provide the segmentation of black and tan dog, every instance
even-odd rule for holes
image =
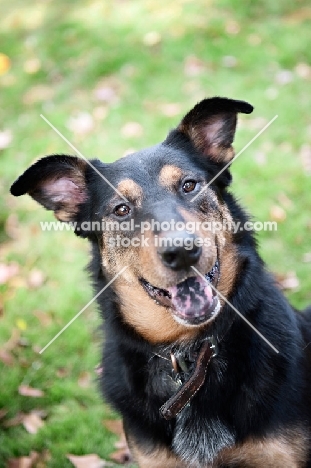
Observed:
[[[98,300],[105,325],[102,386],[105,397],[122,415],[128,441],[140,468],[209,468],[288,468],[311,467],[310,442],[311,412],[311,342],[311,308],[302,314],[295,312],[273,282],[257,252],[253,233],[242,229],[204,230],[204,223],[244,223],[249,220],[228,189],[231,179],[227,164],[235,157],[232,146],[238,113],[252,113],[252,106],[245,102],[216,97],[204,100],[195,106],[161,144],[148,148],[109,164],[91,159],[92,167],[80,158],[61,155],[48,156],[35,163],[13,184],[11,191],[14,196],[29,194],[62,221],[75,222],[76,234],[90,239],[93,252],[91,270],[96,291],[100,291],[113,279],[109,287],[103,291]],[[237,315],[232,305],[257,329],[258,333]],[[155,226],[142,234],[140,227],[149,223]],[[187,222],[196,227],[190,233],[183,227]],[[114,222],[118,232],[104,228]],[[115,187],[117,191],[103,180],[102,175]],[[268,341],[280,352],[273,350]]]

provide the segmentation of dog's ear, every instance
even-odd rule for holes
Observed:
[[[212,159],[216,163],[228,163],[234,156],[234,152],[232,147],[237,121],[237,112],[249,114],[253,111],[253,107],[247,102],[225,98],[215,97],[213,98],[205,99],[197,104],[182,120],[177,129],[188,137],[192,142],[196,149]]]
[[[82,159],[75,157],[63,155],[53,155],[42,158],[30,167],[15,181],[11,187],[11,193],[15,196],[20,196],[27,193],[48,210],[53,210],[57,219],[61,221],[70,221],[74,220],[81,204],[87,200],[87,191],[85,178],[85,174],[87,167],[87,163]]]

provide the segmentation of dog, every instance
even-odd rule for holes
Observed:
[[[250,220],[230,191],[230,165],[234,157],[233,143],[238,113],[250,114],[254,107],[243,101],[214,97],[199,102],[168,135],[162,143],[126,156],[110,164],[66,155],[53,155],[42,158],[26,170],[11,186],[13,196],[28,194],[47,209],[53,211],[58,220],[73,223],[76,235],[89,239],[92,247],[91,273],[105,330],[101,384],[104,397],[122,416],[127,442],[140,468],[311,468],[311,345],[311,307],[301,313],[291,307],[258,254],[254,231],[242,229],[207,229],[206,224],[243,226]]]

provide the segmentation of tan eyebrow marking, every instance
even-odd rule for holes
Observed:
[[[123,179],[117,186],[118,191],[119,191],[127,198],[133,201],[136,201],[138,205],[142,205],[141,204],[143,193],[143,191],[141,186],[131,179]]]
[[[161,170],[159,176],[159,180],[161,185],[165,187],[172,190],[174,186],[178,183],[181,178],[183,174],[182,170],[178,167],[173,165],[165,165]]]

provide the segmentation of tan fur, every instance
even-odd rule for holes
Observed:
[[[180,180],[182,178],[183,174],[182,170],[178,167],[173,165],[165,165],[161,170],[159,176],[159,181],[162,186],[172,191],[176,185]]]
[[[115,290],[120,301],[121,312],[125,321],[147,340],[152,343],[171,342],[179,340],[193,340],[205,325],[194,327],[190,327],[177,323],[170,310],[166,307],[156,304],[149,296],[140,284],[139,279],[143,278],[158,288],[166,289],[183,281],[189,274],[182,271],[174,271],[164,266],[160,259],[155,246],[154,232],[145,231],[144,236],[149,242],[148,246],[121,248],[109,247],[109,236],[117,234],[106,232],[103,237],[102,258],[103,266],[112,277],[126,265],[128,266],[124,273],[116,280],[112,286]],[[195,233],[202,238],[207,238],[210,242],[210,246],[203,245],[202,254],[198,262],[195,266],[202,274],[206,274],[213,266],[217,257],[216,241],[219,246],[219,259],[221,267],[221,275],[217,288],[225,297],[232,291],[238,269],[235,250],[231,241],[231,232],[221,231],[216,235],[209,231],[199,230]],[[214,209],[209,212],[208,220],[220,221],[222,217],[229,218],[229,214],[224,207],[220,206],[212,191],[209,196],[213,198]],[[180,213],[185,222],[191,222],[206,221],[207,217],[204,213],[193,213],[181,208]],[[195,272],[190,276],[196,276]],[[224,301],[220,299],[223,306]]]
[[[266,440],[249,440],[242,444],[222,450],[213,463],[200,468],[231,468],[229,467],[240,468],[304,468],[307,458],[307,449],[308,443],[307,438],[302,429],[298,428],[288,431],[285,433]],[[147,453],[138,447],[130,438],[128,442],[133,455],[140,468],[187,468],[187,466],[171,452],[165,448],[159,448],[149,453]]]
[[[180,460],[171,452],[165,448],[159,448],[155,450],[150,453],[146,453],[137,446],[132,440],[128,440],[129,446],[132,454],[135,460],[138,464],[139,468],[187,468],[185,464]]]
[[[135,285],[126,282],[119,277],[115,282],[115,287],[120,301],[121,311],[125,321],[129,324],[145,339],[151,343],[173,342],[179,340],[189,340],[194,339],[198,332],[198,327],[187,327],[176,322],[173,317],[171,312],[165,307],[156,304],[143,289],[139,282]]]
[[[137,206],[141,206],[142,199],[143,193],[141,186],[131,179],[123,179],[117,186],[118,191],[123,194],[126,198],[133,202],[136,202]]]
[[[213,467],[217,468],[221,464],[239,466],[247,468],[304,468],[307,457],[307,448],[308,444],[307,437],[301,429],[287,431],[284,435],[280,435],[273,438],[260,441],[254,440],[250,440],[239,446],[223,450],[218,457]]]

